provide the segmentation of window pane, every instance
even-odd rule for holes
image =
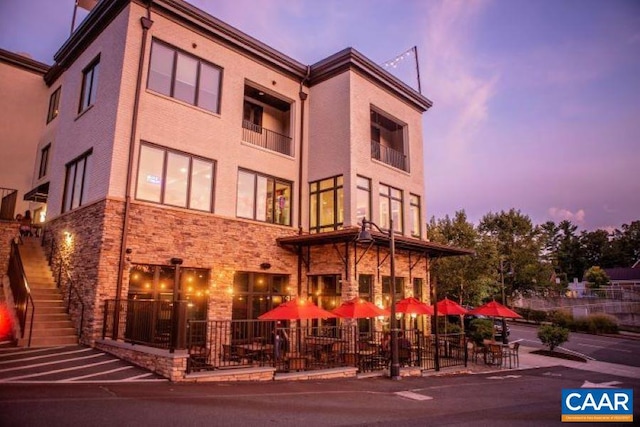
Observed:
[[[331,225],[335,224],[334,207],[334,191],[326,191],[321,193],[320,194],[320,226],[324,226]]]
[[[237,216],[240,217],[253,219],[254,205],[253,203],[255,191],[254,187],[255,185],[255,175],[243,171],[239,171],[238,176],[237,208]]]
[[[219,111],[219,92],[221,71],[217,68],[203,63],[201,65],[199,86],[198,103],[199,106],[210,111],[218,113]]]
[[[87,105],[92,105],[94,104],[96,100],[98,84],[99,74],[99,63],[96,63],[91,73],[91,82],[90,87],[89,104]]]
[[[389,229],[389,214],[390,210],[389,207],[389,199],[381,194],[380,199],[379,213],[380,215],[380,224],[381,228],[385,229]]]
[[[291,186],[288,184],[278,182],[276,185],[276,201],[275,205],[276,211],[276,215],[274,219],[274,223],[285,225],[290,225],[291,199]]]
[[[162,180],[164,160],[164,151],[162,150],[143,145],[141,149],[138,174],[137,191],[137,199],[144,200],[160,203],[161,199]]]
[[[75,179],[73,191],[73,196],[71,204],[72,209],[80,206],[81,202],[82,189],[84,172],[85,168],[85,164],[86,160],[82,159],[77,162],[76,167]]]
[[[267,207],[267,201],[271,199],[271,192],[270,183],[268,179],[259,175],[257,178],[256,207],[256,215],[255,219],[262,221],[266,221],[268,213],[270,216],[270,207]]]
[[[191,187],[189,208],[207,211],[211,211],[211,201],[213,185],[213,163],[198,159],[194,159],[192,165]]]
[[[319,196],[317,194],[310,196],[310,229],[314,229],[318,227],[317,209],[318,205],[318,200]]]
[[[328,178],[330,179],[326,179],[319,182],[319,186],[320,190],[328,189],[330,188],[334,188],[334,178]]]
[[[71,202],[73,195],[74,182],[75,176],[76,165],[75,163],[68,166],[67,169],[66,179],[65,186],[65,200],[63,206],[63,211],[65,212],[71,210]]]
[[[391,202],[393,222],[394,222],[394,231],[402,232],[403,228],[402,219],[402,206],[401,202],[396,200],[392,200]]]
[[[337,204],[338,202],[337,211],[337,223],[340,224],[344,223],[344,201],[343,188],[339,188],[337,191]]]
[[[159,43],[154,42],[152,48],[151,61],[148,82],[148,87],[153,90],[162,94],[169,96],[171,95],[171,84],[173,69],[174,51],[171,49]]]
[[[197,78],[198,60],[180,53],[178,53],[177,60],[174,94],[174,98],[187,102],[191,104],[195,104],[195,94]]]
[[[164,203],[177,206],[186,207],[188,178],[189,176],[189,157],[175,153],[168,153],[165,186]]]

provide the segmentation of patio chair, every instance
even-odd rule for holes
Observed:
[[[514,345],[510,345],[508,349],[509,365],[510,367],[515,366],[515,367],[519,367],[519,349],[520,343],[516,342],[512,344]]]
[[[503,357],[503,350],[501,344],[491,344],[488,346],[487,357],[487,364],[493,365],[498,367],[502,367]]]

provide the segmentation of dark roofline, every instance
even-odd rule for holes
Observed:
[[[326,58],[311,66],[310,86],[312,86],[337,75],[349,70],[355,71],[374,83],[380,86],[398,96],[422,112],[426,111],[433,105],[432,101],[427,98],[388,72],[382,67],[376,64],[368,58],[353,48],[349,47]]]
[[[50,68],[45,76],[45,82],[50,86],[56,80],[121,12],[130,2],[146,7],[151,4],[152,13],[158,13],[175,20],[237,52],[300,81],[305,79],[308,67],[239,30],[182,0],[101,0],[94,8],[71,36],[54,55],[55,64]],[[310,67],[311,71],[307,85],[312,86],[348,70],[356,72],[423,112],[432,106],[432,102],[353,48],[347,48],[318,62]]]
[[[329,232],[314,234],[307,234],[283,237],[275,239],[280,246],[303,247],[307,247],[330,244],[350,242],[354,242],[360,231],[360,227],[351,227],[340,230]],[[439,257],[474,255],[474,251],[462,248],[454,247],[402,236],[395,236],[394,239],[396,249],[422,253],[430,257],[438,258]],[[374,239],[374,244],[378,246],[388,247],[390,238],[386,235],[382,233],[372,231],[371,233]]]
[[[34,73],[38,74],[43,75],[50,69],[50,66],[17,53],[11,52],[0,48],[0,62],[2,62],[21,69]]]

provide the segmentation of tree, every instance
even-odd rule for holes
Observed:
[[[581,251],[581,247],[579,239],[576,235],[577,226],[573,224],[568,220],[560,221],[559,227],[561,234],[557,255],[558,267],[561,272],[567,275],[567,279],[570,281],[574,278],[581,280],[586,264]]]
[[[494,266],[496,281],[504,279],[506,296],[510,296],[516,293],[524,294],[540,287],[547,287],[551,285],[550,281],[553,271],[552,266],[541,261],[540,256],[543,242],[539,239],[540,229],[533,226],[530,218],[519,211],[512,208],[509,212],[502,211],[498,213],[489,213],[481,219],[478,229],[483,235],[495,244],[499,255]]]
[[[610,282],[610,278],[608,276],[605,271],[598,266],[594,266],[590,268],[585,272],[585,278],[590,288],[600,288],[601,286],[605,286]]]
[[[431,241],[448,245],[460,247],[476,251],[474,256],[450,257],[437,260],[431,264],[431,272],[437,284],[437,299],[441,299],[447,296],[467,304],[475,305],[480,303],[483,299],[492,295],[494,291],[495,281],[491,279],[492,267],[496,254],[495,248],[479,234],[473,224],[468,221],[465,211],[457,211],[452,219],[448,215],[443,219],[432,218],[427,226],[427,232]]]

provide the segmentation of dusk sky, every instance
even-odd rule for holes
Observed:
[[[427,217],[441,218],[463,209],[474,224],[485,214],[514,208],[531,217],[535,224],[568,219],[584,230],[620,228],[621,224],[640,219],[640,0],[486,0],[478,1],[402,0],[190,0],[192,4],[304,64],[312,64],[344,48],[352,47],[381,65],[417,45],[423,94],[435,103],[424,116],[425,166]],[[0,49],[28,53],[35,59],[51,65],[54,54],[69,35],[74,0],[0,0]],[[409,55],[388,69],[417,89],[414,57]]]

